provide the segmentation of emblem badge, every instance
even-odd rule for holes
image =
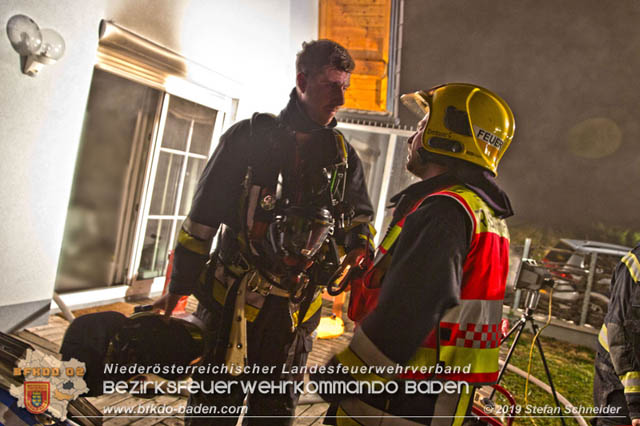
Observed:
[[[261,200],[260,204],[263,210],[270,211],[274,209],[276,205],[276,198],[271,195],[267,195]]]
[[[33,414],[39,414],[45,412],[49,406],[50,400],[50,382],[24,382],[24,401],[26,409]]]

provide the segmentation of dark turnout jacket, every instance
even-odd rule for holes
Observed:
[[[610,403],[608,396],[616,391],[623,391],[627,407],[622,407],[625,414],[627,410],[631,419],[640,418],[640,289],[639,285],[640,277],[640,244],[621,259],[614,272],[611,283],[611,294],[609,308],[599,335],[599,345],[596,360],[596,370],[594,384],[594,398],[596,405],[604,406]]]
[[[254,184],[272,184],[282,170],[287,168],[293,161],[292,157],[296,151],[293,132],[314,133],[314,144],[304,151],[308,167],[313,167],[313,161],[321,161],[326,152],[335,151],[335,143],[331,133],[337,123],[335,119],[328,126],[320,126],[309,118],[300,105],[295,89],[291,93],[289,103],[274,120],[264,116],[260,119],[239,121],[223,134],[199,181],[188,218],[192,222],[216,230],[222,223],[233,234],[237,235],[241,230],[240,217],[243,189],[243,183],[248,167],[252,167]],[[367,192],[362,163],[354,148],[347,143],[347,179],[344,199],[354,210],[353,226],[341,235],[337,235],[338,242],[347,251],[359,245],[364,245],[371,237],[369,222],[373,215],[373,208]],[[193,294],[201,271],[209,255],[211,240],[194,249],[199,244],[178,244],[175,253],[174,267],[171,278],[170,291],[175,294]]]

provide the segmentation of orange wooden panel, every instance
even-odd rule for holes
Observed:
[[[339,43],[349,50],[356,63],[356,67],[351,78],[351,87],[346,94],[345,107],[354,109],[386,112],[390,29],[391,0],[319,0],[319,37],[331,39]]]

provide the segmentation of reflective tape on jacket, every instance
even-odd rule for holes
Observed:
[[[380,257],[386,255],[389,250],[395,243],[402,229],[406,219],[409,215],[417,210],[425,199],[427,197],[423,197],[415,202],[413,206],[406,212],[406,214],[391,227],[381,242],[379,246],[376,255],[378,261]]]
[[[621,260],[626,266],[634,282],[637,283],[640,281],[640,263],[636,255],[632,252],[628,252]]]
[[[435,367],[425,372],[419,370],[406,372],[400,376],[404,379],[421,380],[437,377],[442,380],[449,380],[464,381],[475,384],[491,384],[497,381],[499,366],[498,362],[499,354],[499,347],[479,349],[470,347],[446,346],[440,346],[440,361],[444,362],[443,373]],[[437,349],[420,347],[409,362],[407,366],[435,366],[437,361]]]
[[[636,371],[632,371],[620,376],[620,380],[624,388],[624,394],[631,393],[640,393],[640,372]]]
[[[502,317],[502,300],[473,300],[463,299],[457,306],[448,310],[441,319],[441,323],[454,323],[463,325],[468,324],[499,324]]]
[[[448,373],[438,374],[438,377],[445,378],[449,380],[467,380],[477,383],[492,383],[497,379],[498,365],[497,349],[500,341],[499,323],[501,319],[502,301],[490,300],[461,300],[459,305],[447,311],[440,323],[440,361],[444,361],[446,366],[459,370]],[[434,330],[430,333],[408,365],[431,365],[436,362],[437,339]],[[403,378],[420,379],[431,377],[433,373],[412,372],[402,375]]]
[[[446,312],[440,322],[440,360],[457,371],[437,376],[450,380],[463,380],[478,384],[492,384],[497,380],[499,368],[499,325],[502,314],[502,306],[508,270],[509,236],[505,220],[496,217],[492,209],[475,193],[463,185],[457,185],[433,194],[429,197],[442,196],[452,198],[462,206],[469,216],[473,227],[469,252],[463,265],[463,273],[460,298],[460,304]],[[434,330],[410,362],[422,365],[426,362],[436,362],[436,349],[437,343]]]
[[[203,240],[195,237],[191,235],[182,228],[181,228],[178,234],[178,244],[179,244],[191,251],[201,255],[208,255],[211,247],[211,240]]]
[[[606,324],[603,323],[603,324],[598,335],[598,341],[601,346],[608,352],[610,352],[608,341],[608,336]]]
[[[464,262],[459,305],[446,311],[440,323],[440,359],[449,368],[448,373],[437,374],[438,378],[449,380],[462,380],[477,384],[493,384],[497,379],[500,335],[499,326],[508,270],[509,236],[505,220],[496,217],[492,209],[473,191],[462,185],[455,185],[432,194],[425,198],[440,196],[449,197],[461,205],[471,220],[470,248]],[[364,278],[382,277],[385,272],[379,270],[393,263],[382,259],[391,255],[390,251],[401,233],[406,218],[422,204],[424,198],[418,201],[389,231],[380,245],[373,268],[368,271]],[[433,366],[437,364],[437,341],[434,329],[409,362],[410,366]],[[351,347],[360,359],[370,365],[378,365],[380,350],[355,346],[355,335]],[[433,373],[418,373],[401,374],[401,378],[433,378]],[[378,352],[375,357],[367,354]],[[377,285],[369,283],[372,289]]]
[[[497,218],[493,212],[480,197],[463,185],[457,185],[431,195],[429,197],[442,196],[451,198],[458,202],[465,210],[471,219],[472,227],[470,249],[463,265],[463,275],[461,291],[461,299],[503,300],[508,270],[509,240],[509,235],[506,223],[503,219]]]
[[[223,265],[218,265],[213,275],[212,291],[212,295],[215,301],[223,307],[226,299],[227,290],[237,278],[226,273]],[[249,291],[246,296],[245,315],[247,321],[252,322],[256,319],[264,302],[265,296],[255,292]],[[322,306],[322,298],[320,292],[314,299],[310,305],[303,319],[303,323],[309,320]],[[297,326],[298,322],[298,311],[295,311],[292,315],[293,326]],[[206,279],[206,274],[202,274],[201,280]]]

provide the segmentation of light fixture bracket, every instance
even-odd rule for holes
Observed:
[[[50,29],[45,29],[41,30],[35,21],[26,15],[19,14],[11,17],[7,23],[7,34],[14,50],[21,56],[22,70],[23,73],[30,76],[36,76],[45,65],[52,64],[61,58],[65,51],[65,43],[63,38],[57,31]]]

